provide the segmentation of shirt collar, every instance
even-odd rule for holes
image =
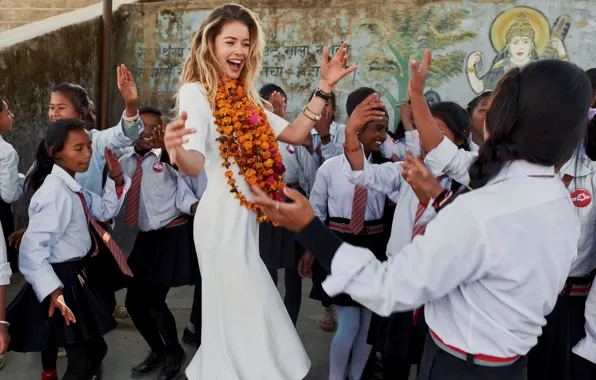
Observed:
[[[493,184],[508,179],[517,177],[538,176],[555,176],[555,171],[554,166],[548,167],[531,163],[524,160],[516,160],[506,164],[498,174],[486,184]]]
[[[157,159],[161,159],[162,149],[158,148],[159,149],[152,149],[146,153],[143,157],[147,157],[152,154],[155,155]],[[139,155],[135,149],[133,155]]]
[[[592,169],[587,165],[585,153],[575,151],[573,155],[563,166],[560,171],[559,171],[561,175],[568,175],[574,177],[581,177],[589,175],[592,173]]]
[[[63,169],[56,164],[54,164],[51,173],[65,183],[70,190],[76,193],[81,192],[82,188],[80,184],[71,176]]]

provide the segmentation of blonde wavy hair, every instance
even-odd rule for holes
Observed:
[[[208,88],[207,96],[213,109],[220,75],[224,70],[215,57],[215,39],[221,32],[223,26],[229,22],[238,21],[248,26],[250,37],[250,47],[248,57],[240,76],[245,82],[245,91],[250,102],[258,107],[263,105],[254,84],[260,70],[265,44],[265,39],[260,20],[256,14],[249,9],[237,4],[224,4],[213,11],[200,25],[191,43],[191,51],[184,63],[182,72],[179,82],[179,87],[187,83],[196,82],[206,83]],[[176,96],[176,110],[179,110],[179,90]]]

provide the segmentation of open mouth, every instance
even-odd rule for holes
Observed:
[[[143,136],[141,134],[140,139],[144,141],[149,142],[153,141],[153,137],[149,137]]]
[[[243,61],[241,60],[227,60],[227,62],[230,68],[233,72],[239,72],[241,69]]]
[[[379,140],[375,140],[374,143],[375,146],[377,147],[381,147],[383,143],[383,142]]]

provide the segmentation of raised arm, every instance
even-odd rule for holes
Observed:
[[[410,98],[413,116],[420,136],[421,144],[425,151],[430,151],[439,145],[444,137],[437,125],[432,115],[424,94],[424,89],[426,80],[432,57],[431,53],[428,49],[425,53],[421,66],[415,59],[411,63],[411,67],[412,73],[409,85],[408,91]]]
[[[299,115],[295,121],[287,126],[278,136],[278,139],[284,142],[295,145],[301,145],[314,126],[316,121],[315,116],[321,115],[326,102],[320,97],[314,96],[307,105],[307,109]],[[323,55],[321,63],[321,79],[319,85],[319,89],[330,95],[334,86],[343,78],[357,69],[357,66],[353,66],[346,69],[347,63],[347,53],[348,45],[345,41],[336,55],[329,61],[329,52],[327,46],[323,50]]]

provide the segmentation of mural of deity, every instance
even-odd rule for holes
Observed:
[[[484,55],[480,52],[474,52],[468,55],[465,66],[468,79],[471,87],[475,93],[479,94],[485,91],[493,90],[501,77],[511,68],[524,66],[540,59],[553,59],[568,60],[567,52],[563,42],[571,24],[571,18],[567,15],[562,15],[558,17],[553,26],[552,31],[545,16],[535,9],[526,7],[514,7],[503,12],[494,20],[491,29],[491,42],[497,53],[488,72],[482,74],[484,63]]]

